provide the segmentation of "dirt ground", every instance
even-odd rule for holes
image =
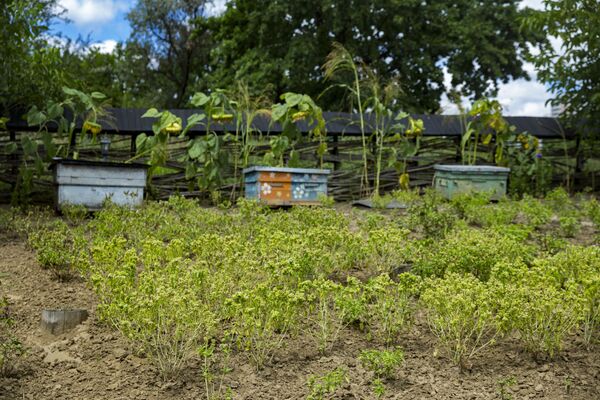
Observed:
[[[18,335],[28,348],[27,356],[21,361],[16,376],[9,378],[0,378],[0,399],[206,399],[202,375],[198,365],[190,367],[176,383],[163,383],[147,360],[136,355],[124,339],[96,319],[94,295],[82,281],[58,282],[38,266],[34,255],[21,241],[3,238],[0,242],[0,273],[2,277],[1,291],[9,297],[17,323]],[[399,399],[600,399],[600,350],[586,351],[577,337],[556,360],[538,363],[521,351],[513,340],[504,340],[492,349],[475,359],[471,370],[462,373],[435,349],[435,340],[418,317],[415,326],[399,341],[405,352],[405,362],[395,380],[386,383],[387,391],[384,398]],[[361,334],[348,329],[328,356],[321,356],[311,343],[302,338],[294,339],[276,355],[272,365],[257,373],[241,354],[233,354],[230,364],[234,370],[225,377],[225,384],[233,389],[233,399],[304,399],[308,393],[307,377],[329,371],[338,366],[347,367],[349,380],[331,397],[338,399],[375,399],[369,386],[370,374],[356,361],[360,350],[373,347]],[[39,326],[41,310],[50,308],[86,308],[90,314],[89,319],[73,331],[60,336],[50,336],[42,333]],[[502,383],[512,379],[512,383],[506,383],[501,394]]]

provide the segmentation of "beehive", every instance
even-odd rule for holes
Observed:
[[[55,198],[56,207],[60,210],[64,204],[82,205],[92,211],[100,209],[104,201],[108,198],[115,204],[127,206],[140,206],[143,200],[148,166],[143,164],[129,164],[99,161],[92,161],[57,159],[52,164],[56,189]]]
[[[258,200],[265,204],[275,206],[298,205],[316,205],[320,204],[319,195],[327,196],[327,180],[330,170],[320,169],[270,167],[254,166],[243,170],[245,181],[245,198]]]

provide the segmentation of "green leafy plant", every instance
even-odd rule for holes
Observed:
[[[410,232],[409,230],[403,228],[391,227],[375,229],[369,230],[368,235],[367,244],[369,251],[369,257],[366,261],[367,267],[379,273],[391,273],[397,270],[400,265],[407,261],[408,257],[408,242],[407,238]]]
[[[499,163],[503,162],[505,144],[514,128],[509,126],[505,119],[502,116],[502,107],[497,100],[481,99],[475,102],[468,114],[471,118],[466,124],[461,140],[461,152],[463,163],[471,165],[476,163],[480,145],[489,146],[494,139],[494,148],[490,150],[492,162]]]
[[[600,253],[595,247],[567,246],[565,249],[548,258],[536,260],[535,265],[536,270],[543,272],[544,276],[548,277],[555,288],[560,289],[571,287],[578,292],[583,306],[582,323],[584,340],[587,346],[591,346],[600,325]]]
[[[61,211],[63,215],[67,220],[70,224],[76,226],[82,224],[85,219],[88,215],[88,210],[84,205],[68,204],[61,204]]]
[[[309,391],[309,393],[306,398],[308,400],[321,400],[330,398],[344,383],[348,381],[347,371],[344,367],[339,367],[320,376],[310,376],[307,384]]]
[[[540,139],[526,132],[522,132],[514,137],[509,146],[506,147],[506,164],[511,170],[509,185],[509,190],[512,195],[521,196],[525,194],[534,195],[544,195],[549,189],[552,178],[552,167],[550,162],[543,155]]]
[[[345,72],[351,72],[353,80],[351,84],[344,84],[334,85],[344,88],[350,92],[356,105],[359,116],[359,121],[361,133],[362,148],[361,152],[362,156],[361,187],[362,193],[369,193],[368,149],[365,118],[363,112],[364,108],[361,88],[367,66],[362,62],[357,62],[352,54],[340,43],[334,42],[331,51],[328,55],[323,68],[325,79],[330,80],[335,76]]]
[[[371,387],[373,391],[373,392],[378,399],[383,397],[385,395],[386,389],[385,385],[382,379],[378,378],[371,380]]]
[[[230,344],[223,343],[219,346],[220,354],[224,360],[219,363],[215,360],[217,347],[214,340],[212,340],[197,349],[202,361],[202,376],[204,380],[206,400],[233,400],[233,393],[231,388],[225,386],[223,381],[224,377],[227,373],[231,372],[231,368],[227,366],[231,352]]]
[[[498,389],[497,394],[501,400],[512,400],[513,398],[512,393],[511,395],[510,389],[518,383],[513,375],[509,377],[498,381]]]
[[[375,174],[373,196],[380,196],[380,176],[384,167],[383,163],[385,155],[386,167],[395,166],[398,172],[400,185],[404,189],[408,189],[407,158],[416,154],[419,147],[419,139],[424,129],[422,120],[415,120],[404,112],[395,113],[392,109],[400,91],[400,84],[397,80],[393,79],[383,85],[374,71],[364,66],[366,74],[365,85],[368,90],[369,96],[365,101],[365,107],[371,109],[374,115],[373,132],[372,137],[374,145]],[[407,127],[402,121],[406,120]],[[399,156],[403,161],[398,161]]]
[[[213,123],[222,124],[233,122],[236,103],[229,98],[224,90],[218,89],[209,94],[197,93],[193,96],[190,102],[193,106],[202,108],[205,114],[194,114],[188,118],[188,126],[196,125],[206,117],[206,135],[202,137],[197,137],[188,142],[188,150],[186,160],[186,178],[191,179],[201,172],[198,181],[198,186],[203,190],[215,191],[223,181],[222,173],[229,159],[228,154],[224,150],[224,145],[235,140],[235,136],[230,133],[220,136],[210,129]]]
[[[322,110],[317,105],[312,98],[307,95],[288,92],[281,95],[280,99],[285,102],[272,105],[271,120],[282,124],[282,131],[281,135],[270,140],[271,150],[265,154],[265,160],[269,165],[284,166],[284,156],[290,147],[288,166],[299,166],[299,155],[293,147],[303,139],[297,123],[305,120],[309,128],[309,138],[317,138],[319,142],[317,149],[317,155],[319,158],[319,166],[323,167],[323,156],[327,150],[326,137],[326,128]]]
[[[22,135],[20,143],[23,155],[18,174],[11,198],[11,204],[24,206],[29,203],[35,177],[40,178],[47,174],[48,166],[54,157],[70,158],[78,159],[77,142],[77,132],[81,137],[81,144],[88,142],[95,142],[96,137],[102,131],[101,118],[104,123],[111,123],[110,116],[106,110],[108,102],[107,97],[99,92],[86,93],[72,88],[62,87],[63,101],[48,101],[45,107],[41,109],[34,105],[29,110],[26,116],[28,125],[32,127],[38,127],[38,132],[32,135]],[[12,154],[17,150],[17,146],[12,145],[6,149],[8,154]],[[50,133],[50,126],[56,127],[56,132]]]
[[[411,319],[413,311],[411,301],[418,284],[418,278],[410,274],[402,274],[399,279],[399,283],[394,282],[388,275],[383,274],[369,280],[364,287],[364,292],[366,308],[365,316],[371,336],[381,341],[386,345],[390,345],[397,341],[399,333],[407,327]]]
[[[552,209],[539,200],[528,195],[524,195],[522,200],[519,201],[516,205],[521,213],[525,218],[528,225],[536,229],[550,222],[553,214]]]
[[[141,254],[137,255],[134,249],[127,249],[127,243],[124,239],[115,238],[96,246],[93,252],[93,262],[90,279],[100,300],[98,311],[101,318],[109,322],[135,345],[139,346],[156,367],[163,380],[175,379],[179,374],[195,356],[198,348],[207,344],[212,337],[217,321],[207,294],[206,273],[201,269],[194,268],[189,260],[182,258],[182,241],[175,240],[165,246],[162,242],[149,239],[144,242]],[[136,267],[139,263],[143,266],[138,272]]]
[[[436,239],[442,238],[453,228],[457,221],[457,215],[451,208],[446,206],[440,194],[433,190],[427,190],[421,201],[414,204],[409,208],[409,223],[412,228],[422,230],[425,236],[429,238]]]
[[[319,202],[322,206],[331,208],[335,205],[335,201],[333,196],[328,196],[322,193],[319,193],[317,197],[317,198]]]
[[[57,137],[67,136],[65,143],[59,146],[54,145],[53,138],[45,139],[46,151],[50,153],[47,157],[51,158],[55,156],[77,158],[77,148],[72,148],[79,120],[83,120],[81,130],[82,135],[90,134],[93,141],[103,129],[99,119],[103,118],[106,122],[111,122],[106,109],[108,102],[105,94],[98,92],[86,93],[72,88],[65,87],[61,88],[66,98],[60,102],[49,102],[44,110],[34,106],[30,109],[27,115],[28,126],[38,126],[41,131],[49,133],[49,125],[53,124],[57,126]],[[64,110],[69,110],[72,115],[68,118]],[[82,140],[86,139],[85,135]]]
[[[42,267],[50,270],[58,280],[68,280],[73,277],[76,271],[75,267],[79,249],[75,248],[75,238],[67,225],[62,221],[58,220],[45,227],[39,229],[29,234],[28,243],[36,252],[37,260]],[[86,245],[78,240],[79,245]]]
[[[299,313],[299,306],[303,300],[297,294],[288,290],[269,286],[265,284],[260,284],[253,288],[236,293],[227,303],[233,320],[230,333],[235,339],[239,348],[247,354],[249,359],[258,369],[262,369],[272,358],[276,350],[280,348],[284,341],[286,334],[294,330],[297,325]]]
[[[494,344],[499,332],[494,313],[494,306],[491,294],[486,285],[473,276],[468,274],[448,273],[444,279],[430,280],[426,283],[426,287],[421,296],[421,301],[427,310],[427,320],[432,333],[438,338],[440,346],[447,351],[452,361],[462,369],[468,366],[468,362],[478,353]]]
[[[374,374],[376,378],[392,379],[404,361],[404,354],[401,348],[395,348],[397,349],[379,350],[374,349],[370,350],[364,350],[360,353],[359,358],[363,366]]]
[[[497,266],[493,273],[491,282],[494,286],[494,296],[498,304],[499,319],[503,321],[504,329],[517,331],[525,348],[536,357],[546,356],[552,357],[562,349],[565,337],[579,325],[582,318],[583,304],[581,296],[574,282],[568,280],[563,287],[554,286],[546,271],[542,268],[536,267],[529,269],[523,263],[502,263]]]
[[[258,116],[270,116],[270,111],[267,107],[271,104],[269,100],[266,96],[251,96],[250,89],[245,81],[240,81],[231,95],[230,103],[234,111],[235,119],[235,136],[232,141],[239,153],[234,155],[234,180],[237,184],[238,178],[238,167],[245,168],[249,166],[251,156],[260,142],[261,136],[261,132],[255,128],[254,122]],[[231,195],[235,197],[235,184]]]
[[[308,305],[308,333],[314,338],[321,353],[325,353],[334,346],[341,330],[347,325],[346,309],[340,305],[339,299],[342,295],[343,287],[327,279],[320,279],[301,283],[300,288]]]
[[[578,219],[576,217],[568,216],[561,216],[559,219],[560,230],[562,235],[569,238],[575,237],[578,232],[580,227]]]
[[[483,281],[488,281],[492,268],[499,262],[505,260],[518,260],[531,261],[535,249],[506,236],[501,235],[489,230],[480,230],[469,228],[457,230],[443,241],[438,243],[429,254],[417,261],[413,270],[421,275],[442,277],[449,273],[469,273]]]
[[[23,345],[16,336],[14,330],[14,326],[15,322],[12,316],[8,301],[6,297],[0,297],[0,377],[4,377],[9,375],[14,372],[17,360],[24,355],[25,349]]]

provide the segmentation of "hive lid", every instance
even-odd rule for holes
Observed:
[[[130,163],[116,162],[96,160],[82,160],[66,159],[55,157],[52,161],[49,167],[50,169],[54,168],[59,164],[68,165],[91,166],[109,167],[126,168],[133,168],[137,169],[142,168],[148,169],[150,166],[146,164],[140,163]]]
[[[330,174],[331,171],[327,169],[309,168],[296,168],[280,167],[258,166],[252,166],[243,170],[244,175],[245,174],[253,172],[281,172],[288,173],[311,174]]]
[[[484,165],[443,165],[439,164],[434,166],[434,170],[439,171],[457,172],[474,173],[493,173],[495,172],[506,173],[510,172],[510,168],[494,166]]]

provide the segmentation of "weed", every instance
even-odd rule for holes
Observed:
[[[328,395],[333,395],[344,383],[348,381],[347,371],[344,367],[339,367],[320,376],[311,376],[308,381],[309,395],[305,398],[308,400],[322,400],[326,398],[329,398]]]

